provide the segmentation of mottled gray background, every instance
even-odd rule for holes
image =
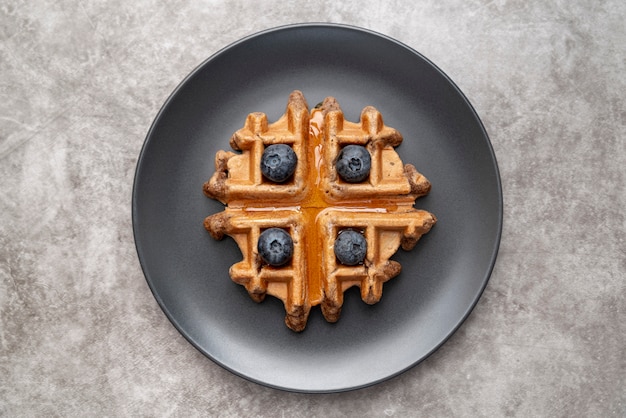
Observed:
[[[624,280],[626,275],[626,128],[626,4],[622,0],[588,1],[433,0],[418,2],[368,0],[348,1],[211,1],[188,3],[182,1],[4,0],[0,5],[0,403],[0,416],[341,416],[626,416],[626,305]],[[504,229],[500,253],[491,281],[471,317],[445,345],[423,363],[396,378],[370,388],[333,395],[304,395],[271,390],[230,374],[201,355],[174,329],[158,306],[143,277],[133,245],[130,200],[135,164],[150,123],[171,91],[196,66],[219,49],[244,36],[273,26],[308,21],[326,21],[359,25],[396,38],[427,56],[449,75],[466,94],[487,127],[499,162],[504,190]]]

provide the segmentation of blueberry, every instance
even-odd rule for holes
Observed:
[[[368,178],[371,166],[371,157],[365,146],[355,145],[346,145],[340,152],[336,164],[336,168],[339,175],[344,181],[351,183],[358,183]]]
[[[271,181],[279,183],[285,182],[295,172],[297,160],[297,156],[291,147],[285,144],[274,144],[267,147],[264,151],[261,160],[261,170],[263,175]]]
[[[352,266],[363,263],[367,252],[367,242],[362,234],[352,229],[347,229],[340,232],[335,240],[334,249],[335,254],[340,263],[345,265]]]
[[[258,251],[262,259],[268,264],[274,266],[281,266],[287,263],[291,258],[293,254],[293,241],[290,235],[285,230],[278,228],[269,228],[261,233],[257,245]]]

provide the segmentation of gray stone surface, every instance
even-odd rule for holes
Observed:
[[[368,0],[288,2],[184,1],[6,0],[0,4],[0,376],[0,415],[5,416],[516,416],[601,417],[626,415],[626,177],[626,3],[620,0],[586,1],[431,0],[414,2]],[[385,383],[358,391],[327,395],[303,395],[268,389],[235,376],[200,355],[168,322],[146,285],[135,253],[130,215],[130,198],[136,161],[148,128],[162,103],[185,75],[212,53],[241,37],[273,26],[306,21],[329,21],[363,26],[396,38],[428,56],[454,80],[469,98],[487,127],[499,162],[504,190],[504,231],[499,257],[489,285],[470,318],[444,346],[422,364]]]

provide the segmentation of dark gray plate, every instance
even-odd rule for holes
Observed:
[[[243,39],[215,54],[190,74],[167,100],[149,131],[138,162],[133,193],[133,226],[139,259],[151,290],[170,321],[197,349],[228,370],[253,381],[276,388],[305,392],[336,392],[367,386],[395,376],[420,362],[446,341],[468,316],[485,287],[496,259],[502,227],[502,194],[496,160],[484,127],[466,98],[445,74],[417,52],[390,38],[358,28],[335,25],[307,24],[277,28]],[[348,290],[340,322],[327,324],[318,308],[313,308],[306,331],[298,335],[285,327],[282,303],[273,297],[258,305],[249,298],[244,288],[231,282],[227,270],[242,256],[233,240],[214,241],[203,228],[204,217],[222,210],[224,206],[203,196],[202,185],[214,172],[214,154],[221,149],[229,149],[229,137],[242,126],[248,112],[263,111],[273,122],[283,113],[290,91],[300,88],[312,107],[329,94],[337,98],[348,120],[357,121],[362,108],[370,104],[380,109],[386,123],[404,134],[404,142],[396,149],[405,163],[413,163],[434,185],[429,196],[417,200],[416,206],[435,213],[439,223],[409,252],[400,251],[393,257],[403,265],[403,273],[385,284],[381,302],[370,307],[360,300],[358,289]]]

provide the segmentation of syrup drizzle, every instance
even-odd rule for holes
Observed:
[[[308,173],[307,189],[306,196],[301,206],[305,224],[305,249],[307,253],[306,260],[310,263],[314,260],[319,260],[322,254],[321,241],[316,223],[319,212],[329,205],[325,201],[320,187],[325,163],[323,149],[323,135],[324,115],[320,109],[312,109],[309,125],[309,137],[307,143],[307,152],[308,166],[316,169],[310,169]],[[307,269],[308,283],[308,299],[311,305],[320,304],[322,297],[321,269],[317,266],[309,265]]]

